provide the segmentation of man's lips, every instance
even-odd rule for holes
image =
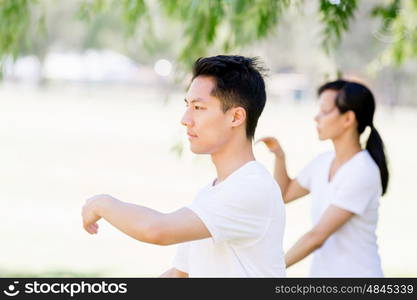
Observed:
[[[197,135],[193,134],[189,132],[187,132],[188,137],[191,138],[197,138]]]

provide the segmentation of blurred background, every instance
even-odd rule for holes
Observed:
[[[286,152],[289,174],[294,177],[316,154],[332,148],[330,142],[318,142],[313,119],[317,109],[316,88],[326,81],[342,77],[359,81],[369,86],[376,96],[377,109],[374,123],[385,141],[391,175],[389,190],[381,200],[378,239],[384,274],[388,277],[417,277],[417,191],[415,186],[417,163],[417,84],[417,1],[364,1],[322,0],[312,1],[266,0],[254,2],[241,0],[215,1],[161,1],[127,0],[60,1],[0,0],[0,135],[1,139],[0,162],[0,277],[57,276],[132,277],[158,276],[170,267],[177,246],[155,246],[132,240],[101,220],[99,234],[91,236],[82,229],[81,208],[86,199],[96,194],[107,193],[121,200],[147,206],[163,212],[170,212],[190,203],[200,187],[216,176],[209,156],[197,156],[191,153],[180,119],[185,109],[183,100],[189,81],[191,64],[198,57],[225,53],[260,57],[269,70],[267,78],[268,101],[258,126],[255,139],[270,134],[278,138]],[[285,251],[310,228],[310,198],[306,197],[286,206],[287,219],[284,245]],[[255,157],[272,172],[274,159],[262,144],[255,144]],[[310,259],[308,258],[287,270],[290,277],[307,277]]]

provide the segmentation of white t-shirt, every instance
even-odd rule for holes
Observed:
[[[376,231],[378,216],[379,199],[382,193],[382,189],[379,169],[367,150],[361,150],[339,168],[329,183],[328,178],[330,166],[335,156],[334,152],[326,152],[313,159],[300,173],[297,178],[300,185],[310,191],[312,199],[312,216],[313,224],[317,224],[326,208],[331,204],[354,213],[353,217],[326,240],[322,247],[314,251],[310,272],[310,277],[383,277],[377,242]]]
[[[179,244],[173,265],[176,269],[188,273],[189,277],[285,277],[285,267],[284,254],[282,245],[285,222],[285,209],[279,187],[269,172],[257,161],[250,161],[235,171],[224,180],[215,186],[210,184],[201,189],[192,203],[188,207],[197,214],[211,233],[211,237]]]

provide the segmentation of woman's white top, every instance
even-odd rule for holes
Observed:
[[[329,168],[335,156],[334,151],[320,154],[307,165],[299,174],[296,179],[300,185],[310,191],[312,199],[312,219],[314,225],[318,223],[323,213],[330,204],[354,213],[353,217],[326,240],[322,247],[314,251],[310,272],[310,277],[383,277],[378,249],[376,232],[379,202],[382,192],[380,173],[379,169],[367,150],[361,150],[339,168],[329,183]]]

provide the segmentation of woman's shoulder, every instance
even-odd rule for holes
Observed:
[[[371,184],[376,184],[380,183],[380,173],[379,169],[377,165],[367,150],[362,150],[351,162],[346,170],[346,174],[357,182],[361,182],[368,185]]]
[[[368,151],[366,149],[361,152],[362,156],[361,154],[359,161],[360,163],[359,167],[362,171],[366,173],[367,176],[371,176],[378,177],[379,179],[380,173],[379,168],[378,166]]]
[[[299,174],[299,176],[304,176],[302,175],[307,174],[311,175],[318,171],[318,170],[326,167],[331,160],[334,155],[332,151],[327,151],[319,154],[312,158],[304,167]]]
[[[325,151],[318,154],[310,161],[316,163],[321,163],[325,161],[327,161],[333,158],[334,158],[334,151],[330,150],[326,151]]]
[[[353,165],[358,169],[367,173],[378,173],[379,170],[377,165],[372,157],[369,152],[365,149],[358,153],[357,158],[354,162],[353,160]]]

